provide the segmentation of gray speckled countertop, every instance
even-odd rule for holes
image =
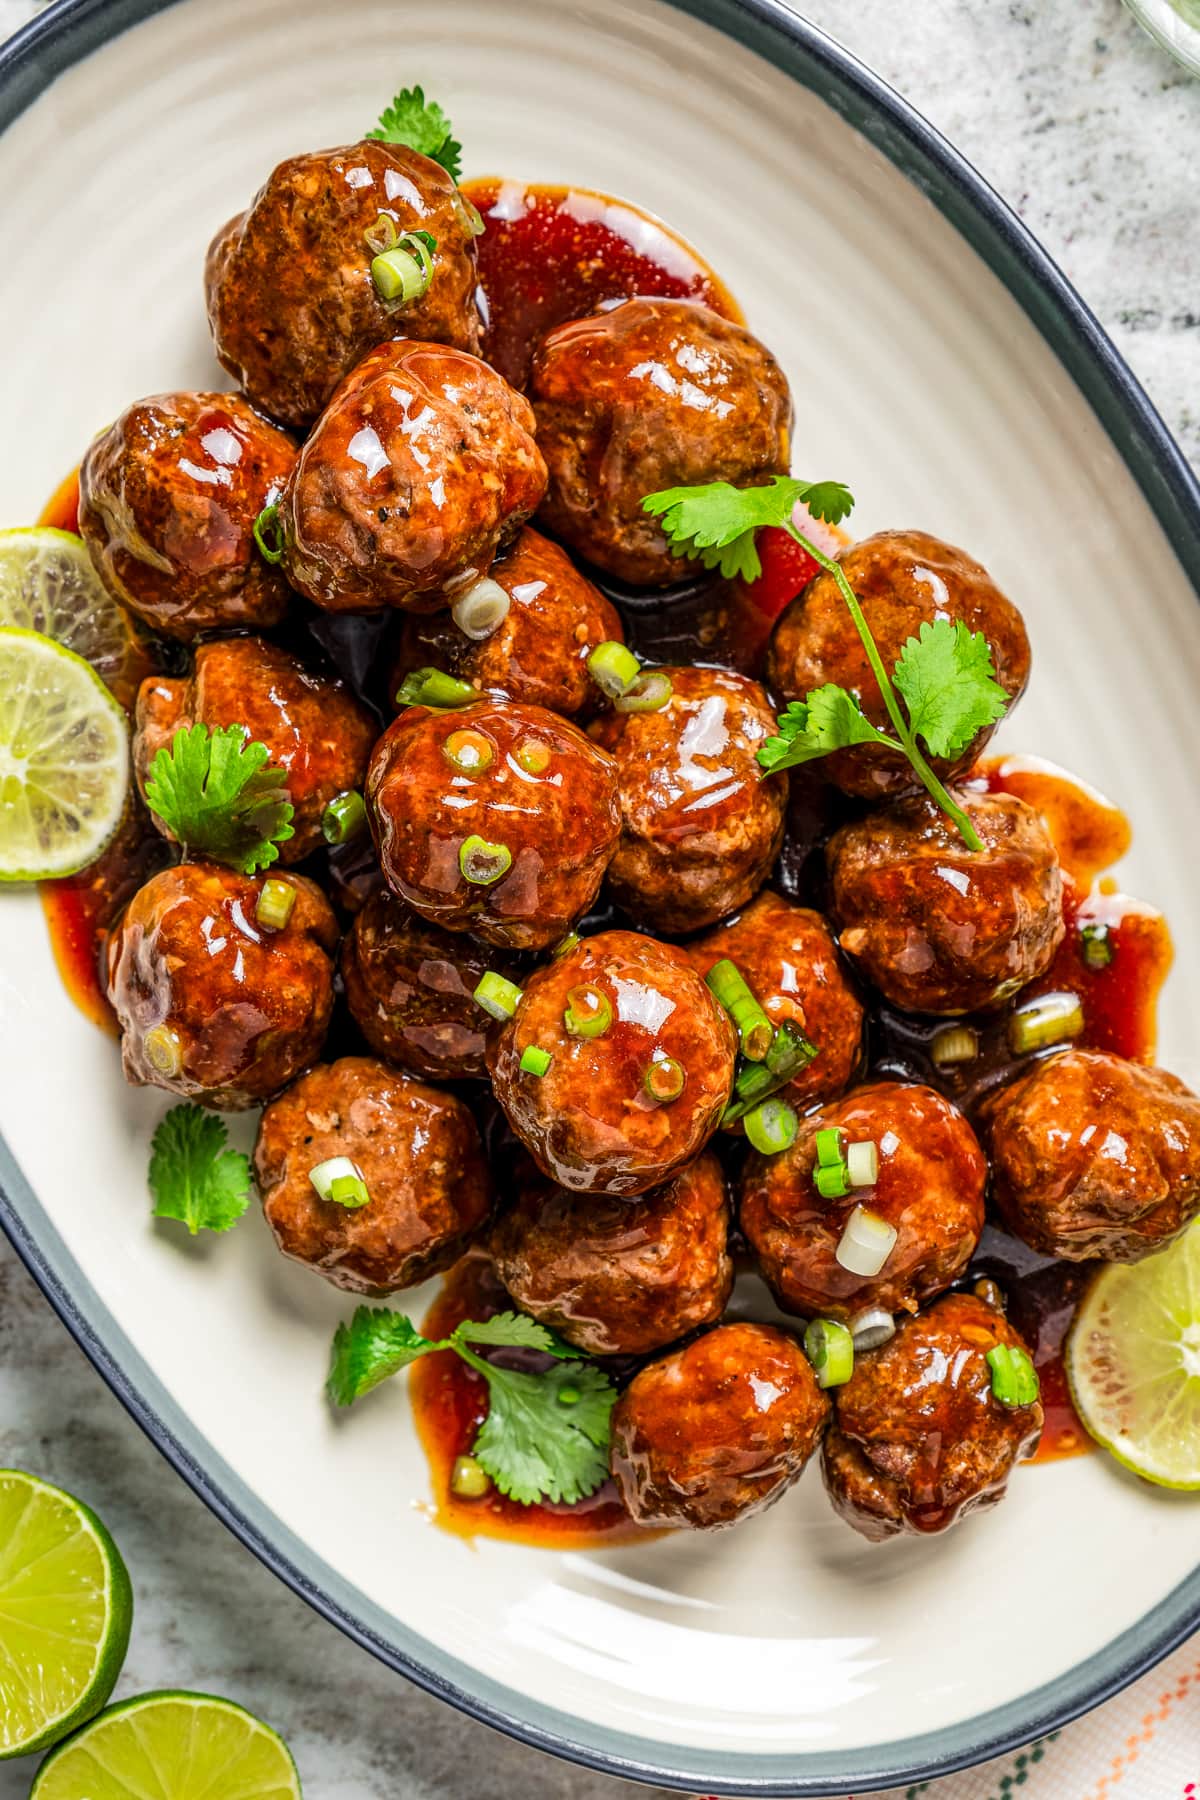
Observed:
[[[89,1497],[120,1541],[135,1578],[139,1614],[120,1693],[177,1685],[230,1694],[270,1720],[291,1741],[311,1800],[510,1800],[629,1800],[648,1791],[571,1770],[471,1723],[392,1676],[321,1621],[259,1566],[173,1475],[87,1365],[6,1246],[0,1247],[0,1465],[24,1466]],[[1194,462],[1200,459],[1200,89],[1148,41],[1116,0],[921,0],[900,9],[894,0],[811,0],[807,14],[875,67],[953,140],[1021,214],[1099,315]],[[31,1770],[19,1763],[0,1770],[0,1800],[26,1796]],[[31,0],[0,0],[0,38],[38,10]],[[956,1782],[938,1790],[952,1800]]]

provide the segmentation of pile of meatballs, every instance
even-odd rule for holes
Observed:
[[[1070,1046],[1028,1060],[971,1120],[933,1087],[867,1077],[866,1020],[874,1002],[947,1019],[997,1008],[1048,970],[1063,937],[1063,875],[1044,820],[1019,799],[965,784],[988,733],[936,773],[954,787],[983,844],[974,855],[892,751],[872,745],[838,751],[818,771],[848,801],[825,850],[818,911],[771,886],[788,823],[788,775],[764,776],[756,760],[783,704],[834,681],[886,727],[880,694],[832,578],[818,573],[776,621],[760,680],[719,666],[667,667],[668,697],[653,710],[617,711],[589,674],[589,657],[624,634],[608,588],[668,589],[682,569],[641,499],[663,487],[726,480],[745,487],[788,469],[791,396],[777,362],[746,328],[690,301],[620,295],[593,316],[561,322],[534,346],[527,393],[516,392],[485,360],[475,244],[480,221],[443,168],[404,146],[371,141],[286,161],[211,244],[205,286],[215,350],[238,392],[160,394],[135,402],[89,447],[81,469],[80,531],[105,585],[155,637],[177,647],[137,696],[134,760],[139,779],[182,726],[244,726],[286,773],[295,826],[269,878],[294,890],[284,924],[262,922],[264,880],[180,851],[142,886],[106,935],[105,971],[128,1078],[220,1110],[263,1107],[253,1163],[267,1221],[282,1252],[352,1293],[393,1296],[471,1255],[488,1256],[513,1303],[588,1354],[622,1359],[610,1468],[629,1514],[648,1525],[723,1527],[776,1501],[818,1451],[833,1506],[867,1538],[936,1531],[997,1500],[1040,1436],[1041,1404],[997,1399],[987,1352],[1020,1343],[994,1287],[973,1288],[968,1271],[990,1204],[1011,1232],[1053,1257],[1133,1260],[1161,1246],[1200,1209],[1200,1101],[1167,1073]],[[924,621],[948,617],[984,634],[1011,702],[1029,677],[1023,618],[976,561],[922,531],[896,529],[849,547],[840,560],[889,666]],[[783,1094],[801,1117],[791,1147],[767,1156],[722,1122],[739,1066],[736,1027],[704,979],[718,961],[733,962],[775,1028],[792,1021],[817,1050]],[[367,238],[380,216],[435,240],[427,290],[400,307],[376,291]],[[321,657],[321,618],[349,612],[373,620],[368,691],[388,695],[389,718]],[[877,1146],[874,1187],[825,1199],[814,1180],[819,1132]],[[824,1389],[800,1343],[806,1321],[867,1319],[849,1380]],[[321,832],[330,802],[356,792],[366,801],[361,880],[333,882]],[[896,1237],[875,1276],[853,1275],[836,1255],[851,1209],[865,1199]],[[736,1255],[757,1267],[790,1326],[728,1316]],[[474,691],[466,705],[395,705],[404,679],[432,666]],[[370,1201],[353,1209],[320,1197],[309,1171],[336,1156],[360,1170]],[[485,581],[503,591],[493,628],[468,636],[456,604]],[[512,984],[509,1011],[496,1018],[474,996],[489,974]],[[279,550],[265,556],[253,527],[274,506]],[[498,1120],[511,1155],[485,1154]]]

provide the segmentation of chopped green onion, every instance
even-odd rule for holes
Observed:
[[[490,886],[503,877],[512,865],[511,850],[502,843],[492,843],[473,833],[463,841],[459,851],[459,865],[463,878],[474,885]]]
[[[827,1388],[845,1384],[854,1372],[854,1345],[851,1333],[844,1324],[830,1319],[819,1318],[811,1321],[805,1332],[804,1347],[820,1387]]]
[[[560,1404],[568,1406],[578,1404],[582,1397],[582,1391],[578,1386],[569,1383],[561,1385],[557,1392],[557,1399]]]
[[[260,511],[253,524],[252,534],[260,553],[267,562],[274,565],[281,561],[284,553],[284,540],[282,527],[279,521],[280,506],[278,501],[272,501]]]
[[[785,1101],[776,1096],[762,1102],[745,1114],[743,1123],[746,1136],[753,1148],[763,1155],[776,1155],[788,1149],[795,1140],[798,1128],[798,1118],[794,1109]]]
[[[277,878],[269,878],[263,884],[255,909],[255,917],[257,922],[272,930],[282,930],[287,926],[297,897],[297,890],[291,882]]]
[[[370,1197],[361,1169],[349,1157],[337,1156],[322,1162],[310,1169],[309,1180],[322,1200],[340,1205],[349,1209],[356,1209],[368,1204]]]
[[[850,1189],[845,1162],[840,1162],[836,1165],[818,1165],[813,1170],[814,1183],[821,1197],[827,1199],[837,1199],[846,1196]]]
[[[451,199],[451,206],[460,225],[466,235],[473,238],[482,235],[485,230],[484,220],[475,206],[456,186]]]
[[[728,1126],[740,1120],[750,1108],[787,1085],[816,1057],[818,1051],[792,1022],[786,1020],[776,1031],[766,1056],[761,1063],[746,1063],[736,1077],[733,1097],[722,1116],[722,1125]]]
[[[598,988],[588,984],[582,984],[571,988],[566,995],[567,1003],[564,1013],[564,1025],[568,1034],[583,1039],[595,1039],[605,1035],[612,1022],[612,1009],[610,1001]]]
[[[519,1066],[521,1072],[540,1078],[546,1074],[550,1067],[553,1059],[551,1053],[538,1046],[531,1044],[526,1047],[521,1056]]]
[[[568,954],[578,946],[582,940],[578,932],[572,931],[565,934],[552,948],[550,954],[552,959],[556,960]]]
[[[1109,925],[1094,922],[1083,926],[1080,935],[1082,943],[1082,955],[1084,963],[1090,970],[1101,971],[1111,965],[1115,951]]]
[[[544,741],[534,738],[522,739],[515,752],[515,759],[519,767],[525,772],[536,775],[544,772],[551,761],[551,749]]]
[[[972,1027],[957,1025],[944,1028],[936,1033],[931,1043],[930,1052],[935,1066],[941,1068],[975,1060],[979,1052],[979,1035]]]
[[[673,692],[671,678],[661,671],[650,671],[640,674],[625,691],[614,699],[614,710],[621,714],[636,714],[654,712],[666,706]]]
[[[848,1182],[852,1188],[872,1187],[877,1183],[879,1163],[878,1146],[874,1140],[852,1143],[847,1149],[845,1159]]]
[[[860,1204],[852,1210],[835,1251],[835,1260],[850,1273],[867,1278],[877,1276],[884,1266],[897,1239],[897,1230],[883,1218]]]
[[[1027,1353],[1022,1347],[999,1344],[987,1352],[986,1360],[991,1370],[991,1393],[1002,1404],[1010,1407],[1029,1406],[1039,1398],[1040,1384],[1036,1371]]]
[[[1009,1045],[1014,1054],[1022,1055],[1077,1037],[1084,1028],[1084,1019],[1081,1001],[1076,994],[1062,992],[1043,995],[1025,1003],[1010,1015],[1008,1030]]]
[[[430,286],[434,268],[432,252],[437,243],[426,232],[404,232],[392,247],[375,256],[371,264],[371,276],[380,298],[386,302],[402,306],[422,297]]]
[[[492,1485],[491,1479],[479,1461],[472,1455],[460,1455],[454,1461],[450,1481],[451,1492],[458,1498],[473,1499],[483,1498],[490,1492]]]
[[[682,1094],[686,1080],[686,1072],[682,1064],[675,1058],[664,1055],[655,1057],[648,1066],[643,1077],[643,1087],[650,1098],[659,1103],[667,1103],[676,1099]]]
[[[169,1078],[178,1076],[182,1068],[182,1046],[178,1033],[164,1024],[157,1024],[148,1030],[143,1041],[143,1048],[146,1058],[157,1073]]]
[[[347,842],[358,835],[366,825],[366,810],[362,795],[354,790],[347,790],[336,796],[324,809],[321,822],[322,833],[327,843],[337,845]]]
[[[507,616],[511,605],[510,596],[502,586],[491,577],[481,577],[451,606],[451,616],[458,627],[469,639],[481,641],[493,635]]]
[[[380,211],[373,223],[363,233],[364,243],[374,256],[381,254],[395,247],[398,241],[398,233],[396,221],[390,214]]]
[[[587,668],[592,678],[611,700],[625,694],[641,673],[640,661],[624,644],[612,640],[601,643],[592,651],[587,660]]]
[[[482,773],[490,767],[495,758],[495,748],[492,742],[485,734],[470,728],[453,731],[442,744],[442,754],[459,772],[469,775]]]
[[[474,703],[479,699],[479,693],[471,684],[432,667],[424,667],[409,673],[394,698],[397,707],[418,706],[447,709],[457,708]]]
[[[522,996],[522,988],[493,971],[486,971],[473,993],[476,1003],[497,1020],[508,1020],[513,1016]]]
[[[741,1051],[746,1060],[757,1063],[764,1060],[774,1039],[774,1031],[766,1014],[737,967],[731,960],[724,958],[713,965],[706,977],[706,984],[718,1002],[729,1014],[737,1030]]]
[[[838,1168],[843,1164],[842,1131],[837,1127],[828,1127],[817,1130],[814,1142],[817,1164],[822,1167]]]
[[[863,1353],[880,1347],[895,1335],[895,1324],[892,1314],[881,1308],[871,1307],[861,1312],[852,1319],[849,1326],[856,1353]]]

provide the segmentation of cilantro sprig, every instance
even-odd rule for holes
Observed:
[[[268,766],[270,752],[262,742],[251,741],[246,727],[239,725],[215,728],[199,723],[177,732],[171,745],[157,750],[146,785],[147,804],[188,852],[198,852],[248,874],[276,862],[279,844],[293,837],[292,808],[286,790],[286,770]]]
[[[422,87],[417,85],[399,92],[381,113],[377,126],[365,134],[366,138],[404,145],[438,162],[456,182],[461,174],[461,143],[454,139],[450,120],[435,101],[426,101]]]
[[[955,824],[968,848],[978,852],[982,846],[969,817],[934,773],[925,755],[951,759],[961,754],[980,730],[998,721],[1007,710],[1007,696],[997,680],[990,647],[983,633],[972,633],[963,622],[943,619],[922,623],[918,636],[908,639],[890,675],[857,598],[841,566],[800,531],[791,515],[801,501],[812,517],[837,525],[854,506],[849,490],[837,482],[810,483],[777,475],[765,486],[740,490],[725,482],[664,490],[643,498],[643,509],[661,519],[663,530],[676,554],[697,558],[726,577],[752,581],[762,574],[755,533],[766,525],[784,528],[835,582],[859,635],[895,735],[881,730],[867,717],[856,695],[836,684],[827,684],[788,706],[779,719],[780,733],[759,749],[758,760],[767,773],[790,768],[857,744],[877,744],[905,756],[928,792]]]
[[[595,1492],[607,1478],[610,1419],[617,1392],[607,1374],[547,1328],[522,1314],[503,1312],[483,1321],[464,1321],[447,1338],[434,1341],[422,1336],[407,1317],[384,1308],[361,1307],[336,1330],[326,1391],[334,1404],[347,1407],[379,1384],[431,1352],[451,1350],[487,1381],[490,1406],[471,1451],[501,1493],[523,1505],[545,1498],[568,1505]],[[539,1374],[499,1367],[475,1353],[472,1344],[536,1349],[556,1359],[555,1365]]]
[[[148,1182],[154,1202],[153,1216],[182,1222],[193,1236],[203,1229],[220,1233],[232,1228],[248,1209],[251,1187],[248,1156],[227,1147],[227,1126],[218,1116],[188,1102],[172,1107],[161,1120],[152,1137]]]

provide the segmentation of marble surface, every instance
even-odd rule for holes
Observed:
[[[354,1648],[260,1568],[169,1470],[87,1365],[6,1246],[0,1244],[0,1464],[28,1467],[88,1499],[107,1520],[131,1564],[139,1611],[119,1693],[181,1685],[235,1696],[284,1732],[295,1751],[310,1800],[501,1800],[627,1800],[649,1791],[565,1767],[503,1739],[422,1695]],[[1117,0],[920,0],[899,10],[893,0],[811,0],[807,15],[873,65],[953,140],[1024,217],[1097,312],[1194,462],[1200,458],[1200,191],[1200,89],[1145,38]],[[0,1800],[26,1796],[31,1770],[20,1762],[0,1769]],[[29,0],[0,0],[0,38],[38,10]],[[938,1791],[952,1800],[954,1781]]]

